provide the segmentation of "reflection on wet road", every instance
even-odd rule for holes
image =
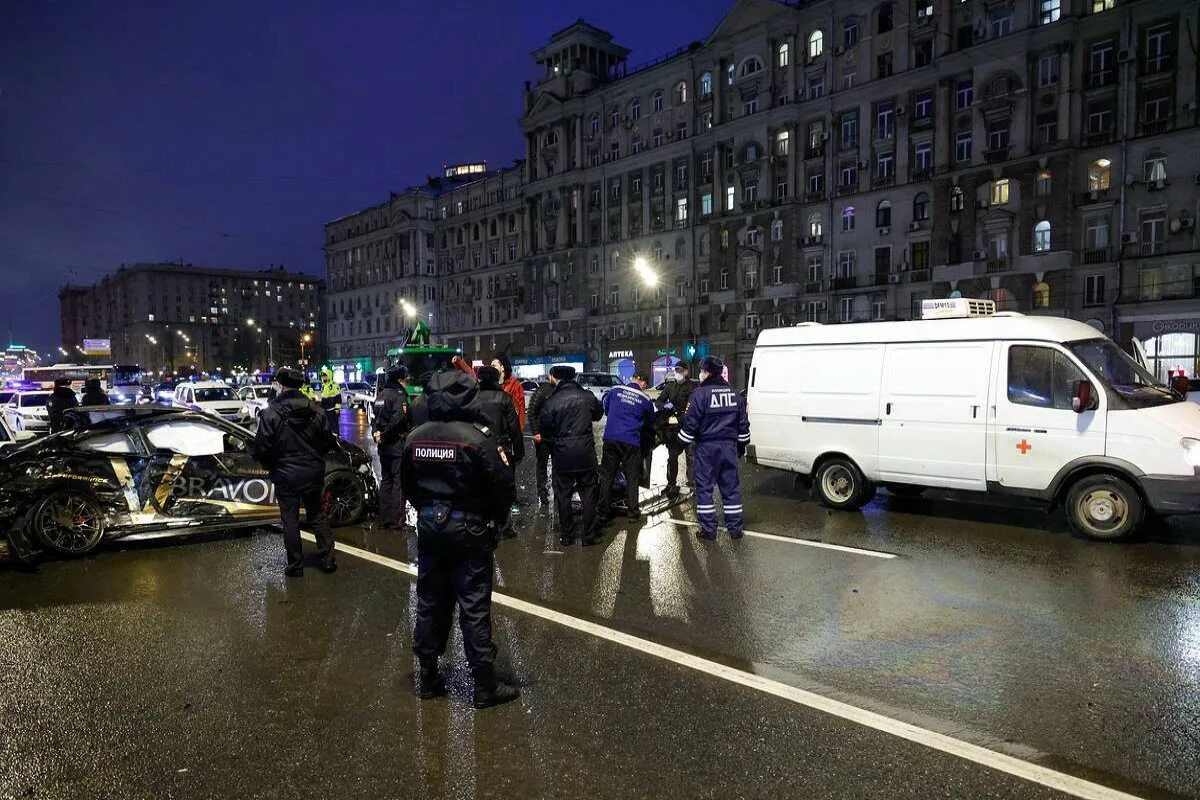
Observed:
[[[401,571],[415,551],[412,538],[364,526],[338,534],[367,557],[345,554],[338,574],[284,583],[280,542],[270,533],[107,551],[90,560],[47,564],[36,576],[0,571],[0,797],[210,796],[615,797],[1022,797],[1063,796],[1037,780],[896,735],[904,725],[1052,771],[1145,796],[1199,796],[1200,731],[1200,540],[1193,521],[1172,522],[1143,543],[1108,545],[1076,539],[1045,512],[952,499],[902,500],[884,495],[860,514],[833,514],[797,496],[789,475],[745,468],[747,528],[765,536],[699,543],[690,506],[646,491],[647,520],[610,525],[602,548],[559,550],[551,518],[537,510],[530,463],[524,463],[520,537],[502,544],[497,556],[497,636],[505,666],[524,688],[520,703],[475,713],[464,700],[470,683],[457,642],[451,646],[451,698],[421,704],[411,695],[411,580]],[[361,415],[343,414],[342,435],[365,439]],[[867,715],[859,720],[812,706],[824,698]],[[1058,786],[1086,797],[1087,784]],[[801,539],[846,549],[798,545]],[[660,458],[652,482],[664,483]]]

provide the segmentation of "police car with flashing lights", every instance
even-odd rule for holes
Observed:
[[[34,433],[45,433],[49,431],[49,419],[46,404],[51,392],[44,390],[16,391],[4,407],[3,412],[10,427],[16,431],[26,431]]]
[[[916,494],[928,487],[1034,498],[1063,507],[1074,529],[1086,537],[1113,540],[1134,536],[1150,512],[1164,515],[1200,512],[1200,405],[1186,401],[1186,389],[1164,386],[1112,341],[1082,321],[997,312],[991,300],[924,300],[922,320],[838,325],[811,323],[761,332],[755,346],[748,388],[752,463],[796,472],[811,479],[817,498],[834,509],[856,509],[871,501],[879,485],[899,494]]]

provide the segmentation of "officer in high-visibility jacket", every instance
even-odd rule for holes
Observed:
[[[331,431],[338,436],[340,425],[339,420],[341,407],[342,393],[340,387],[334,382],[332,370],[323,367],[320,371],[320,388],[315,390],[311,385],[306,384],[303,391],[304,395],[320,405],[324,411]]]
[[[716,356],[707,356],[700,363],[701,384],[691,393],[679,435],[680,441],[686,446],[694,446],[694,475],[699,527],[698,537],[709,541],[716,538],[717,517],[713,486],[721,493],[726,528],[733,540],[743,536],[743,508],[739,482],[738,461],[745,452],[750,440],[750,430],[745,399],[722,378],[724,363]]]

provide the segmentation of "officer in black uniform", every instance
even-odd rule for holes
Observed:
[[[472,405],[478,390],[476,379],[460,371],[447,371],[435,374],[426,385],[426,404],[431,420],[411,431],[404,449],[401,475],[404,491],[418,511],[418,553],[417,608],[413,648],[420,665],[418,693],[423,700],[445,693],[445,683],[438,671],[438,658],[445,653],[454,606],[457,602],[465,653],[474,679],[473,706],[484,708],[517,699],[519,690],[496,679],[494,668],[496,648],[492,640],[491,596],[497,529],[505,523],[515,492],[514,476],[494,435]]]
[[[47,399],[46,404],[50,433],[55,433],[66,429],[65,411],[79,406],[78,398],[71,387],[71,382],[69,378],[60,378],[54,380],[54,387]]]
[[[381,472],[379,508],[382,528],[402,529],[405,523],[404,498],[400,478],[400,474],[405,438],[411,429],[411,408],[405,384],[408,374],[407,368],[401,363],[387,370],[385,381],[375,400],[372,426],[373,438],[377,446],[380,460]]]
[[[288,577],[302,577],[304,563],[299,521],[301,506],[305,509],[308,522],[317,536],[317,563],[322,572],[331,573],[337,569],[334,553],[334,535],[326,514],[322,497],[325,474],[325,456],[335,445],[335,438],[322,408],[301,393],[305,375],[295,369],[281,368],[274,374],[274,381],[281,389],[260,414],[252,451],[252,456],[267,469],[274,486],[281,514],[281,523],[287,558],[285,573]]]
[[[538,496],[541,507],[544,511],[548,511],[550,506],[550,500],[547,488],[548,471],[551,449],[550,443],[544,440],[541,432],[540,415],[545,402],[554,391],[555,385],[547,381],[539,384],[530,401],[528,408],[528,417],[530,430],[534,441],[535,456],[536,460],[535,472]]]

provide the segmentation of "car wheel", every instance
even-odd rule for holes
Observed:
[[[823,462],[817,472],[814,483],[820,502],[830,508],[841,510],[852,510],[860,508],[870,502],[875,495],[876,488],[875,484],[867,480],[857,466],[847,458],[836,457]]]
[[[1067,497],[1066,512],[1072,527],[1079,533],[1089,538],[1111,541],[1129,538],[1140,528],[1145,516],[1144,505],[1135,488],[1126,481],[1114,475],[1098,474],[1082,478],[1071,487]]]
[[[70,490],[61,490],[52,493],[41,500],[35,507],[29,518],[30,529],[40,542],[48,549],[62,556],[77,557],[89,553],[99,545],[104,535],[104,518],[100,507],[96,501],[86,495]]]
[[[366,500],[361,482],[349,472],[338,472],[327,476],[322,497],[324,510],[332,527],[343,527],[359,523],[366,514]]]

